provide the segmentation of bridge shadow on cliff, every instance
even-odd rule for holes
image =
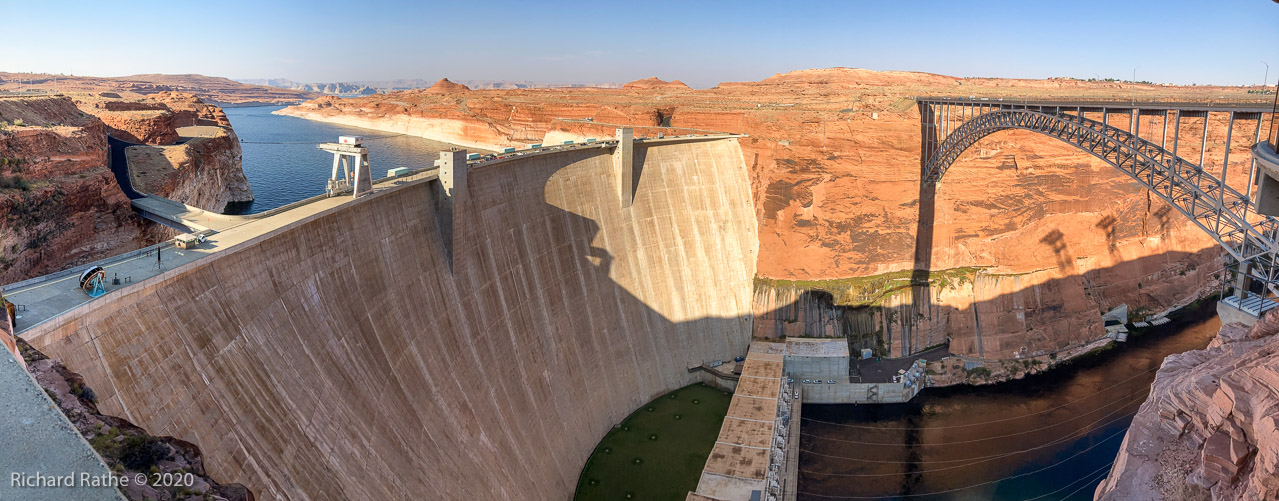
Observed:
[[[772,291],[773,296],[789,298],[785,303],[756,315],[756,338],[813,337],[847,338],[854,358],[863,349],[871,349],[877,357],[909,357],[939,345],[947,345],[951,354],[990,359],[1006,359],[1045,355],[1084,344],[1105,335],[1101,313],[1125,303],[1135,321],[1154,314],[1200,289],[1206,295],[1217,292],[1221,250],[1213,245],[1195,253],[1174,251],[1121,262],[1112,266],[1084,271],[1053,269],[1064,275],[1031,285],[1029,276],[977,275],[977,284],[955,277],[944,283],[928,284],[928,273],[912,273],[913,282],[882,291],[880,296],[856,298],[872,306],[842,306],[831,293],[817,290]],[[973,289],[959,290],[974,286],[985,299],[972,302]],[[970,302],[966,307],[955,307],[955,302]],[[1014,291],[988,295],[996,290]],[[1065,245],[1064,237],[1053,244]]]

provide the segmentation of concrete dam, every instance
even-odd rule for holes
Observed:
[[[102,412],[126,417],[156,435],[170,435],[200,446],[211,475],[245,484],[262,499],[563,499],[571,497],[583,464],[607,431],[645,401],[703,378],[686,368],[746,352],[751,339],[751,296],[758,244],[750,181],[737,138],[691,137],[635,141],[629,180],[618,169],[616,142],[545,151],[468,167],[465,201],[454,210],[451,232],[439,216],[439,181],[433,176],[398,183],[312,213],[232,228],[212,236],[209,255],[117,290],[26,330],[24,339],[81,374],[97,392]]]

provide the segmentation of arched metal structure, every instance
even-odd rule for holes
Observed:
[[[1279,219],[1253,212],[1250,197],[1236,190],[1198,165],[1176,155],[1159,144],[1145,139],[1127,130],[1086,118],[1081,107],[1036,107],[1005,104],[988,105],[964,121],[952,130],[943,125],[944,140],[929,143],[928,133],[939,125],[925,125],[924,161],[922,167],[922,182],[928,185],[937,183],[960,154],[982,138],[999,131],[1017,129],[1037,132],[1076,146],[1111,165],[1154,193],[1217,241],[1234,259],[1233,270],[1262,283],[1279,295],[1279,244]],[[1147,110],[1131,109],[1133,131],[1139,131],[1139,117]],[[1201,111],[1205,126],[1204,139],[1206,144],[1207,111]],[[1231,110],[1230,123],[1232,128],[1237,112]],[[1256,117],[1260,127],[1261,115],[1257,112]]]

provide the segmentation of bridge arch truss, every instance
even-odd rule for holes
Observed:
[[[1279,294],[1279,219],[1256,213],[1251,198],[1257,165],[1254,158],[1244,193],[1228,185],[1229,146],[1217,178],[1203,166],[1211,113],[1228,113],[1225,144],[1229,145],[1237,121],[1256,121],[1253,143],[1260,139],[1263,115],[1272,109],[1240,104],[1219,105],[1177,104],[1026,103],[962,99],[921,99],[921,183],[934,186],[963,152],[984,137],[1003,130],[1020,129],[1040,133],[1075,146],[1108,163],[1165,201],[1219,243],[1233,259],[1230,268],[1239,276],[1262,282],[1274,294]],[[1182,118],[1202,118],[1198,164],[1177,155]],[[1141,137],[1141,116],[1162,116],[1162,129],[1157,141]],[[1126,114],[1129,121],[1127,129],[1110,124],[1111,113]],[[1170,151],[1167,136],[1170,115],[1175,115],[1175,127]],[[1089,111],[1102,116],[1100,121],[1088,118]],[[1243,280],[1237,286],[1248,287]]]

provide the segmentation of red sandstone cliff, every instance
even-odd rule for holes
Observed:
[[[749,134],[741,143],[751,174],[760,241],[756,310],[765,314],[791,307],[804,290],[831,290],[837,304],[873,309],[858,330],[885,338],[887,353],[908,352],[953,337],[952,350],[994,358],[1055,350],[1089,341],[1101,333],[1100,313],[1122,303],[1150,314],[1189,300],[1212,283],[1220,253],[1213,241],[1170,208],[1104,163],[1064,143],[1025,131],[1006,131],[981,140],[957,161],[938,190],[932,224],[932,270],[975,270],[966,284],[934,282],[922,299],[910,293],[911,279],[890,276],[912,270],[919,218],[919,113],[912,95],[960,95],[1103,98],[1134,94],[1140,99],[1248,99],[1240,88],[1136,86],[1062,79],[1040,80],[965,79],[933,74],[836,68],[783,73],[758,82],[725,83],[712,89],[671,92],[668,86],[636,85],[623,89],[474,90],[463,93],[404,92],[350,99],[323,98],[287,108],[281,114],[415,135],[483,149],[612,135],[617,124],[637,126],[636,135],[685,134],[690,130],[658,127],[663,125]],[[757,335],[812,333],[803,327],[828,321],[848,326],[848,317],[764,317]],[[1248,138],[1236,133],[1230,145],[1233,176],[1246,176]],[[1226,148],[1223,127],[1208,134],[1207,164],[1217,172]],[[1157,118],[1142,117],[1143,132],[1163,127]],[[1200,148],[1187,140],[1179,151],[1192,158]],[[1186,120],[1181,135],[1198,134],[1197,123]],[[591,118],[593,122],[566,122],[557,118]],[[823,308],[796,307],[800,315]],[[1111,117],[1113,123],[1127,123],[1127,117]]]
[[[131,177],[135,188],[140,192],[157,195],[214,212],[225,212],[229,203],[253,201],[252,191],[242,170],[240,144],[225,114],[219,107],[206,103],[195,95],[177,92],[162,92],[141,97],[133,94],[105,93],[72,95],[81,110],[99,117],[107,126],[110,135],[121,140],[146,144],[128,148]]]
[[[106,126],[96,118],[81,112],[70,99],[63,97],[25,97],[21,98],[0,98],[0,267],[0,283],[7,283],[60,270],[73,265],[100,259],[119,252],[144,246],[152,241],[107,167]]]
[[[1207,349],[1168,356],[1158,372],[1150,394],[1133,421],[1108,478],[1096,488],[1096,500],[1171,500],[1207,498],[1218,500],[1279,500],[1279,334],[1279,315],[1272,314],[1251,330],[1239,324],[1226,324]]]
[[[182,144],[159,146],[143,145],[130,147],[126,150],[133,185],[138,191],[157,195],[207,210],[220,213],[226,212],[228,205],[237,202],[248,202],[254,199],[252,191],[242,169],[242,154],[238,138],[230,127],[201,126],[176,129],[187,138]]]

